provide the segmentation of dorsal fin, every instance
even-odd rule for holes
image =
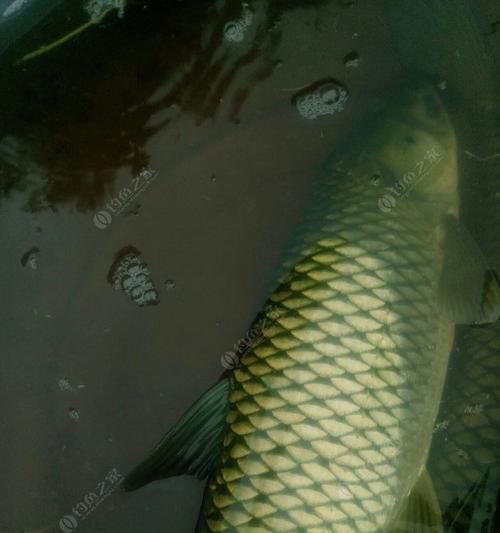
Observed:
[[[230,384],[230,376],[226,375],[194,403],[177,423],[169,430],[149,456],[129,473],[124,482],[124,488],[128,491],[135,490],[152,481],[168,477],[186,474],[193,475],[200,479],[206,478],[213,470],[217,459],[220,454],[220,447],[228,404],[228,396]]]

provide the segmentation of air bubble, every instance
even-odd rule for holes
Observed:
[[[343,110],[349,95],[345,86],[333,79],[329,79],[314,83],[307,88],[302,90],[292,98],[292,103],[297,109],[300,115],[308,119],[315,119],[327,115],[336,113]]]
[[[127,247],[118,253],[108,275],[108,281],[112,284],[115,289],[123,292],[135,303],[140,306],[144,306],[155,305],[159,303],[159,296],[152,279],[148,265],[143,260],[139,251],[132,247]]]
[[[242,41],[245,37],[247,30],[251,25],[253,20],[253,13],[248,9],[244,9],[242,16],[238,19],[227,22],[225,26],[223,32],[225,40],[229,42],[238,43]]]

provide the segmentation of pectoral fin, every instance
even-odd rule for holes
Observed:
[[[500,314],[500,286],[497,274],[489,268],[485,259],[480,249],[472,237],[465,228],[461,227],[455,217],[449,215],[443,218],[444,237],[442,246],[444,254],[444,263],[440,283],[440,302],[445,313],[449,315],[456,324],[485,324],[495,322]]]
[[[387,530],[387,533],[443,533],[444,531],[439,503],[437,497],[432,481],[427,471],[428,470],[424,470],[405,503],[405,505],[395,521],[394,525]]]
[[[149,456],[128,474],[124,482],[124,488],[128,491],[135,490],[152,481],[168,477],[186,474],[194,475],[200,479],[206,478],[213,470],[217,458],[220,454],[220,446],[228,404],[229,383],[230,377],[228,376],[222,379],[195,402],[184,415],[167,433]]]

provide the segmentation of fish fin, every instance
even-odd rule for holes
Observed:
[[[197,400],[174,426],[169,430],[149,456],[131,471],[126,477],[124,483],[125,490],[130,491],[137,489],[152,481],[173,476],[188,474],[193,475],[200,479],[206,478],[214,469],[216,460],[219,455],[221,439],[225,424],[230,384],[230,374],[226,373],[224,377]]]
[[[488,324],[496,321],[500,314],[500,286],[497,274],[490,269],[479,247],[467,230],[460,225],[454,216],[448,215],[443,218],[444,231],[443,248],[445,258],[440,283],[440,302],[444,311],[451,317],[456,324]]]
[[[442,515],[439,503],[432,480],[427,470],[424,469],[393,525],[388,529],[388,533],[443,533],[444,531],[442,520]]]

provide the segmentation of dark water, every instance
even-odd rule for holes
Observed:
[[[119,475],[127,473],[179,416],[222,373],[221,355],[240,339],[262,303],[282,249],[302,207],[311,180],[330,151],[404,77],[382,4],[366,1],[280,1],[251,3],[251,21],[239,2],[167,2],[155,0],[129,3],[122,19],[112,11],[103,22],[47,54],[19,64],[19,59],[85,22],[81,10],[61,2],[48,20],[27,30],[24,39],[2,52],[0,87],[0,246],[2,278],[0,396],[2,474],[0,480],[0,533],[59,532],[63,516],[89,513],[76,527],[81,532],[193,532],[204,484],[183,476],[152,485],[130,495],[119,490]],[[299,114],[293,96],[320,80],[332,80],[346,88],[350,95],[343,110],[310,121]],[[132,248],[142,271],[131,274],[134,295],[113,288],[111,267]],[[474,3],[492,49],[500,50],[500,37],[491,26],[500,16],[493,0]],[[156,305],[137,305],[146,284],[157,292]]]

